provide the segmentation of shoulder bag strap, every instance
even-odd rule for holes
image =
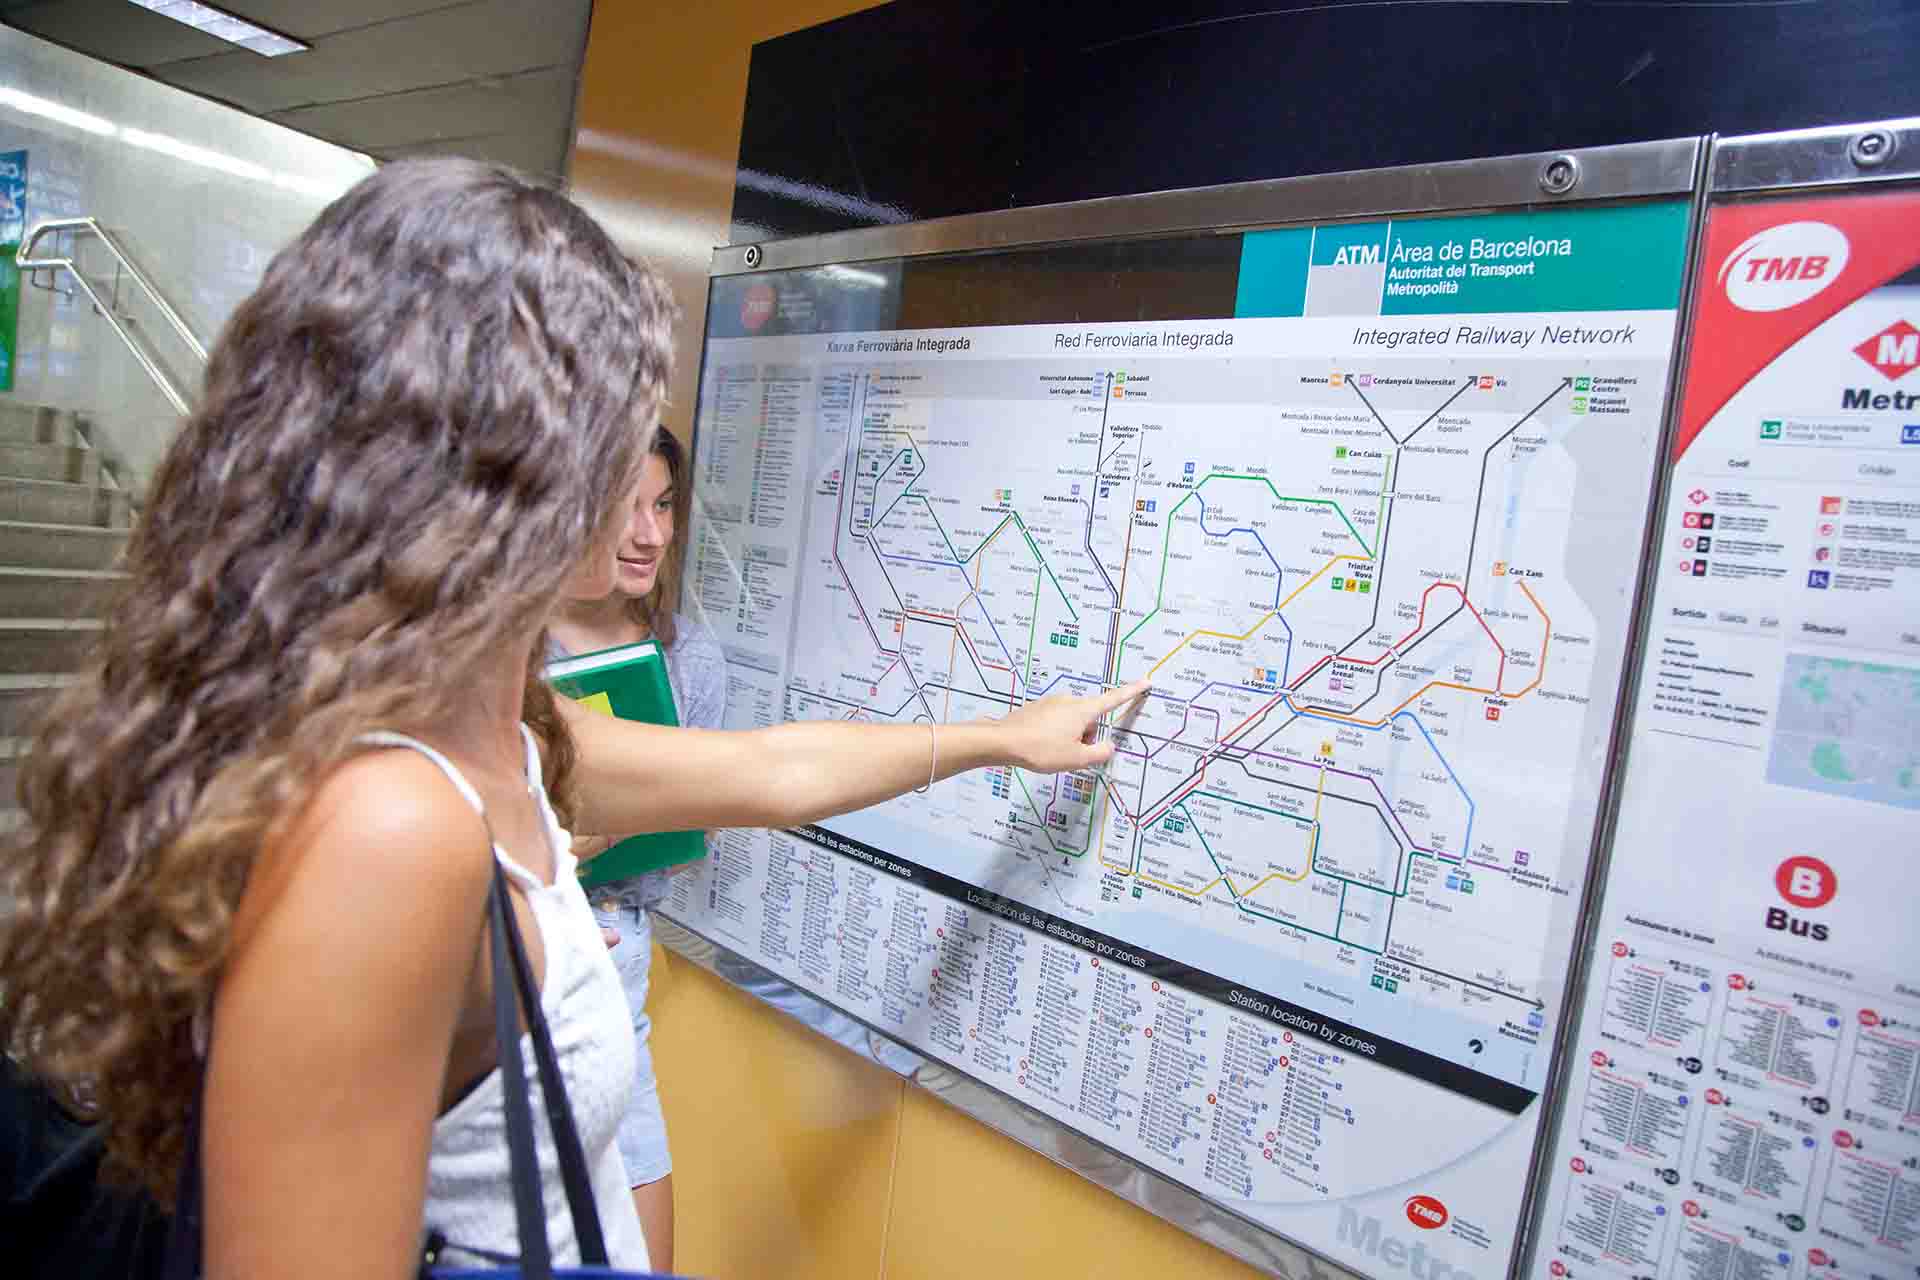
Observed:
[[[549,1030],[535,986],[531,968],[512,910],[505,877],[496,859],[491,900],[493,975],[497,1038],[501,1039],[500,1052],[517,1207],[530,1188],[535,1206],[540,1205],[540,1175],[531,1150],[531,1107],[520,1057],[517,1027],[505,966],[511,962],[511,986],[524,1010],[562,1180],[584,1266],[608,1266],[608,1255],[587,1164]],[[516,1118],[527,1127],[528,1146],[523,1164],[522,1151],[511,1144]],[[528,1253],[527,1222],[520,1220],[523,1261]],[[542,1215],[539,1219],[542,1256],[549,1256]]]
[[[202,1185],[200,1136],[204,1107],[206,1069],[203,1061],[201,1076],[190,1111],[185,1150],[173,1211],[169,1224],[160,1274],[162,1280],[198,1280],[202,1266]]]
[[[522,1273],[526,1280],[553,1280],[550,1243],[547,1235],[541,1179],[533,1135],[531,1107],[520,1049],[519,1019],[515,1008],[516,974],[510,967],[508,939],[519,940],[502,872],[496,858],[488,898],[492,984],[494,1001],[498,1067],[502,1077],[504,1116],[510,1157],[511,1179]],[[537,1001],[530,1001],[529,1022],[537,1009]]]

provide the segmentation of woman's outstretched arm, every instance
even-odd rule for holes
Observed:
[[[1145,680],[1091,698],[1055,697],[1029,703],[1003,718],[946,724],[878,725],[832,721],[794,722],[752,731],[700,731],[620,721],[558,700],[579,750],[578,789],[582,832],[620,835],[691,828],[793,826],[872,805],[927,784],[930,770],[938,780],[976,768],[1007,765],[1048,773],[1098,766],[1112,755],[1111,743],[1091,741],[1099,718],[1135,703],[1150,687]]]

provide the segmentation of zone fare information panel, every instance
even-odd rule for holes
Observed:
[[[1732,200],[1710,208],[1644,659],[1613,852],[1532,1271],[1539,1280],[1720,1280],[1888,1280],[1920,1274],[1920,954],[1913,897],[1920,840],[1920,376],[1920,190],[1912,188]]]
[[[1512,1266],[1619,702],[1661,432],[1688,223],[1686,202],[1661,200],[852,264],[715,279],[695,432],[694,515],[683,607],[715,630],[727,654],[730,727],[816,719],[916,725],[1002,715],[1034,699],[1152,678],[1145,704],[1105,728],[1117,750],[1106,767],[1056,776],[988,769],[805,830],[718,832],[708,864],[676,878],[665,914],[873,1026],[1273,1232],[1370,1276],[1490,1280]]]

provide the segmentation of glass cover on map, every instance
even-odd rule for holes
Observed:
[[[1261,1222],[1365,1270],[1409,1232],[1447,1268],[1504,1269],[1546,1082],[1616,708],[1661,424],[1687,220],[1683,201],[1361,223],[832,266],[714,279],[698,412],[693,541],[684,609],[713,628],[728,657],[732,726],[811,718],[914,725],[996,716],[1045,695],[1086,694],[1149,675],[1151,697],[1106,729],[1117,751],[1107,767],[1053,777],[992,768],[797,833],[725,832],[700,877],[680,877],[667,913],[885,1031]]]

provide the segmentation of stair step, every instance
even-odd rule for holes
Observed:
[[[17,782],[20,759],[30,744],[26,739],[0,738],[0,809],[16,810],[18,805]]]
[[[96,619],[52,618],[0,618],[0,672],[22,674],[72,671],[78,667],[103,630],[103,623]]]
[[[124,528],[131,524],[129,497],[125,491],[59,481],[30,479],[0,475],[0,521],[19,521]]]
[[[59,618],[102,617],[126,574],[108,570],[22,568],[0,565],[0,618],[13,616]]]
[[[0,521],[0,564],[49,569],[109,569],[116,563],[125,547],[129,535],[127,530],[88,526],[18,521]]]
[[[10,401],[0,400],[0,442],[53,444],[85,447],[80,417],[75,411]]]
[[[45,415],[64,412],[54,407],[16,399],[10,395],[0,395],[0,428],[10,421],[32,421]]]
[[[91,450],[67,445],[52,444],[0,442],[0,474],[29,478],[91,484],[98,481],[99,455]]]
[[[27,674],[0,674],[0,736],[19,739],[31,733],[44,706],[63,689],[74,682],[75,677],[61,673],[31,673]],[[0,809],[11,802],[6,795],[0,795]]]

